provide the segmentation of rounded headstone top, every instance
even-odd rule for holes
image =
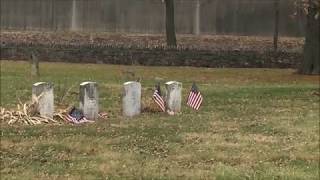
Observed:
[[[84,86],[90,84],[96,84],[96,82],[88,81],[84,82],[83,81],[80,85],[80,86]]]
[[[51,83],[45,82],[38,82],[33,84],[33,88],[45,88],[49,89],[53,88],[53,83],[49,82]]]
[[[49,84],[46,82],[36,82],[38,83],[34,83],[33,86],[40,86],[38,85]]]
[[[173,81],[169,81],[164,84],[168,85],[177,84],[183,84],[181,82]]]
[[[126,82],[123,84],[124,86],[134,84],[141,84],[139,82],[133,81],[130,81]]]

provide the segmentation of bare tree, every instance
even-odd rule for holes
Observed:
[[[200,0],[196,0],[196,3],[194,19],[193,32],[196,35],[200,35],[200,14],[201,16],[200,9]]]
[[[175,27],[174,14],[174,0],[163,0],[165,1],[166,11],[166,32],[167,46],[171,47],[175,47],[177,46],[176,39]]]
[[[34,77],[38,77],[40,76],[39,69],[39,61],[38,56],[36,52],[32,50],[31,53],[30,59],[31,69],[31,76]]]
[[[303,62],[301,68],[300,66],[299,72],[302,74],[320,74],[320,63],[319,61],[320,57],[319,53],[320,49],[319,43],[320,45],[320,37],[319,33],[320,29],[320,4],[319,0],[298,0],[300,3],[301,9],[302,7],[307,17],[306,31],[305,35],[304,56]]]
[[[274,46],[274,51],[277,51],[278,47],[278,42],[279,26],[279,0],[274,0],[275,17],[274,32],[273,42]]]

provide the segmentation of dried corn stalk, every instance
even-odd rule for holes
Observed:
[[[16,110],[8,110],[4,108],[0,107],[0,121],[2,122],[6,122],[9,124],[21,123],[23,124],[34,125],[46,123],[59,124],[66,119],[67,109],[65,110],[60,110],[54,114],[54,115],[53,119],[46,117],[41,117],[39,113],[37,113],[37,111],[39,103],[39,97],[40,99],[42,95],[41,93],[38,97],[34,96],[32,97],[32,101],[29,103],[23,103],[19,102],[19,103]]]

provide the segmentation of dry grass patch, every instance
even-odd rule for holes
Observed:
[[[29,100],[31,96],[31,83],[38,81],[49,81],[55,83],[56,100],[70,85],[93,79],[99,83],[100,103],[101,110],[108,112],[110,118],[90,125],[76,126],[66,124],[59,126],[42,125],[38,126],[11,126],[1,123],[1,144],[0,151],[1,165],[0,172],[3,179],[89,179],[309,179],[319,179],[319,96],[313,95],[319,88],[318,76],[302,76],[294,74],[294,70],[286,69],[217,69],[182,67],[154,67],[53,63],[40,63],[40,79],[29,78],[29,65],[25,62],[1,61],[1,106],[8,108],[15,106],[18,99]],[[183,81],[183,102],[182,113],[176,116],[171,116],[158,112],[151,99],[156,77],[164,82],[170,80]],[[126,75],[125,71],[133,71],[136,77],[142,77],[144,113],[134,118],[126,118],[121,115],[121,87],[123,82],[134,78]],[[203,107],[197,112],[185,106],[184,102],[193,80],[196,80],[204,98]],[[66,96],[63,102],[78,105],[78,87],[73,87],[71,96]]]

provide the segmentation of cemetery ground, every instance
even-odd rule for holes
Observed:
[[[92,124],[78,125],[65,124],[61,125],[45,125],[29,126],[20,124],[8,125],[1,121],[1,179],[108,179],[280,179],[318,179],[319,175],[319,76],[304,76],[295,74],[293,69],[219,69],[180,67],[152,67],[86,64],[50,63],[40,63],[40,78],[30,78],[30,65],[26,62],[5,61],[1,60],[1,107],[14,108],[19,99],[23,102],[31,99],[31,84],[38,81],[54,82],[55,107],[74,104],[78,106],[79,84],[84,81],[91,80],[99,83],[100,109],[109,113],[109,118]],[[204,97],[204,104],[197,113],[183,104],[181,115],[170,116],[160,112],[154,112],[155,107],[151,99],[156,78],[161,81],[163,91],[165,81],[176,80],[183,83],[183,103],[194,80],[196,81]],[[137,79],[141,76],[142,90],[142,99],[144,112],[139,116],[130,119],[122,117],[120,100],[122,84],[126,81]]]

